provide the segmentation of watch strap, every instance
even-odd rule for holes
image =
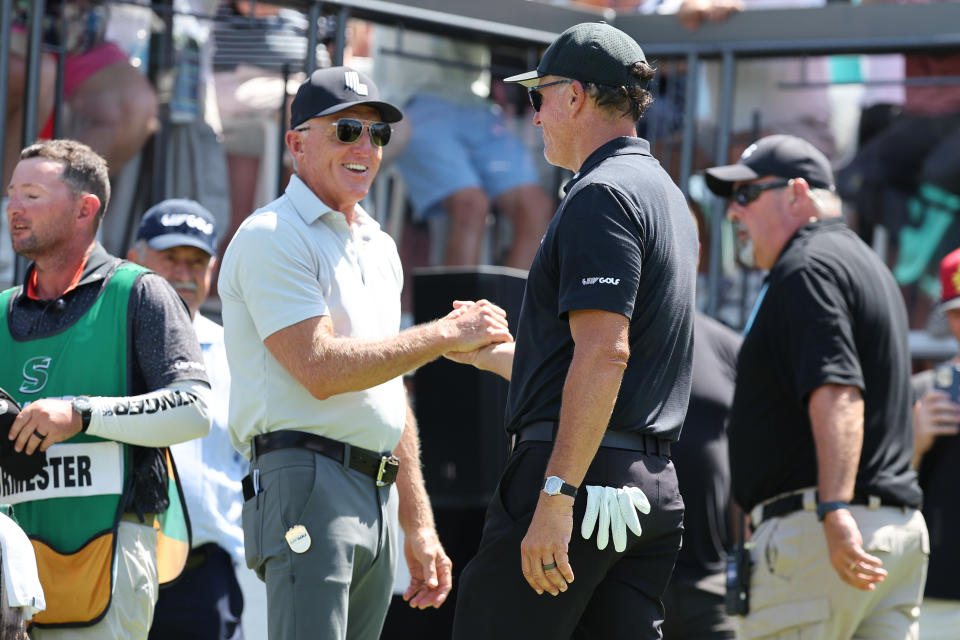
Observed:
[[[564,481],[561,485],[560,490],[560,494],[566,495],[572,498],[576,498],[578,487],[570,484]]]
[[[822,522],[827,514],[833,511],[844,509],[848,509],[850,505],[844,501],[826,501],[824,502],[818,502],[816,510],[818,520]]]
[[[546,491],[547,484],[551,478],[555,478],[560,481],[559,490],[557,494],[547,494],[550,495],[565,495],[572,498],[576,498],[578,487],[570,484],[556,476],[551,476],[544,480],[543,490]]]
[[[88,429],[92,415],[92,406],[89,398],[83,397],[85,398],[79,400],[75,398],[72,404],[74,409],[77,411],[81,419],[81,432],[85,433]]]

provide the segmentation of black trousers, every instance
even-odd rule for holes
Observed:
[[[681,572],[678,566],[674,572],[663,599],[667,614],[662,630],[665,640],[735,640],[735,621],[726,614],[725,591],[725,575],[722,571],[718,574]]]
[[[243,640],[240,616],[243,608],[243,598],[230,555],[218,545],[208,543],[199,549],[201,560],[196,566],[186,569],[175,584],[160,591],[148,640]]]
[[[596,531],[590,540],[583,540],[580,530],[588,492],[579,490],[574,506],[574,523],[569,552],[575,579],[568,589],[555,597],[547,593],[538,596],[524,579],[521,569],[520,544],[530,524],[539,495],[552,443],[529,442],[523,443],[513,452],[489,507],[478,552],[463,571],[458,592],[453,636],[454,640],[528,638],[630,638],[634,640],[659,637],[664,611],[661,599],[673,569],[681,541],[684,508],[673,464],[668,458],[612,448],[599,448],[582,485],[637,486],[647,495],[652,507],[650,515],[638,514],[643,531],[640,538],[628,531],[627,549],[621,553],[614,551],[612,541],[603,552],[596,548]]]

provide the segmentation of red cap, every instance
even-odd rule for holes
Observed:
[[[956,249],[945,256],[941,262],[940,267],[940,277],[942,289],[941,308],[943,311],[960,307],[960,249]]]

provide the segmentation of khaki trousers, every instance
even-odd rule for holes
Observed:
[[[929,540],[925,523],[919,510],[891,507],[869,508],[865,506],[850,506],[861,531],[865,551],[881,559],[889,575],[872,591],[862,591],[844,583],[830,564],[822,525],[811,511],[801,511],[763,522],[752,537],[751,560],[750,614],[738,619],[738,638],[790,640],[841,640],[853,638],[868,640],[916,640],[918,636],[918,619],[929,554]]]
[[[158,595],[158,577],[156,564],[157,535],[153,527],[134,523],[121,521],[118,528],[117,551],[113,591],[110,605],[103,619],[90,627],[55,629],[32,628],[29,632],[31,640],[146,640],[152,621],[154,608]]]
[[[955,640],[960,634],[960,600],[956,600],[933,598],[924,598],[921,605],[920,616],[920,640]]]

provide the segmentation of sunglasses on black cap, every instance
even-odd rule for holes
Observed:
[[[789,181],[784,180],[768,183],[755,183],[741,184],[734,189],[731,195],[731,199],[742,206],[746,206],[759,198],[762,193],[767,190],[782,188],[789,185]]]
[[[351,144],[357,141],[362,134],[366,128],[372,144],[379,147],[385,146],[390,140],[392,130],[389,124],[382,122],[363,121],[352,118],[341,118],[329,125],[335,128],[335,134],[338,141],[347,144]],[[306,131],[312,127],[306,126],[295,129],[299,131]]]
[[[543,100],[543,94],[538,90],[551,86],[561,84],[571,83],[573,81],[569,79],[563,79],[546,83],[533,87],[527,89],[530,102],[536,112],[539,112],[542,106]]]

